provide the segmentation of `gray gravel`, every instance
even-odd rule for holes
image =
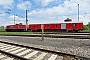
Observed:
[[[42,38],[38,37],[18,37],[20,36],[16,37],[14,37],[10,36],[12,37],[8,36],[0,36],[0,40],[5,41],[14,42],[12,43],[17,43],[25,45],[32,47],[41,48],[42,49],[46,49],[50,50],[55,51],[66,53],[73,54],[86,57],[90,58],[90,40],[88,39],[76,39],[62,38],[44,38],[43,42],[42,40],[41,42]]]

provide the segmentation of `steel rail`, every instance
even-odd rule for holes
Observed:
[[[12,44],[14,43],[0,41],[2,43],[13,45],[23,47],[36,50],[41,51],[47,52],[60,55],[64,56],[68,56],[73,57],[79,59],[77,58],[87,59],[85,60],[90,60],[90,58],[79,56],[70,54],[58,52],[49,50],[42,49],[33,47],[21,45],[17,44]],[[6,52],[0,50],[0,52],[2,52],[13,56],[22,60],[28,60],[28,59],[18,56],[17,55]]]
[[[58,35],[54,34],[55,35],[50,34],[52,35],[48,34],[50,35],[44,34],[44,37],[55,38],[69,38],[82,39],[90,39],[90,36],[88,34],[87,36],[83,35]],[[25,35],[21,34],[0,34],[2,36],[18,36],[31,37],[42,37],[42,34],[23,34]]]

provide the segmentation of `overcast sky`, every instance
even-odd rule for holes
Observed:
[[[77,20],[78,22],[78,3],[79,5],[79,14],[80,12],[79,17],[80,15],[79,20],[81,21],[85,24],[88,24],[86,23],[90,22],[90,0],[0,0],[0,26],[4,25],[5,26],[9,24],[14,24],[14,13],[15,15],[15,23],[21,23],[25,24],[25,11],[28,10],[29,10],[28,13],[28,24],[32,24],[36,23],[34,24],[41,23],[54,23],[65,22],[63,21],[67,18],[69,18],[76,22]]]

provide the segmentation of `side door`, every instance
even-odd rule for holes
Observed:
[[[61,23],[61,29],[66,29],[66,23]]]

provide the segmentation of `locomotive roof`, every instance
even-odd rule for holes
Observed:
[[[54,23],[35,23],[38,24],[55,24],[66,23],[84,23],[79,21],[76,22],[72,21],[70,22],[66,22]]]
[[[72,21],[70,22],[61,22],[64,23],[84,23],[79,21],[76,22]]]

